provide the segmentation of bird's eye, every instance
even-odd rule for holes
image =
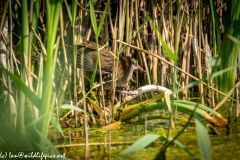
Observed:
[[[132,64],[135,65],[137,65],[137,62],[134,60],[132,60]]]

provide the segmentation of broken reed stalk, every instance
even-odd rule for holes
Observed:
[[[204,82],[200,79],[199,79],[192,75],[186,72],[180,68],[174,65],[163,58],[155,54],[151,53],[151,52],[137,47],[126,43],[118,40],[116,41],[118,42],[128,46],[133,49],[140,51],[153,56],[159,59],[164,62],[173,67],[176,67],[176,69],[182,72],[195,80],[199,81],[201,83],[206,86],[207,86],[211,89],[224,96],[226,96],[226,94],[218,90],[211,86],[208,86],[208,84]],[[228,98],[234,101],[237,101],[234,98],[230,97]]]

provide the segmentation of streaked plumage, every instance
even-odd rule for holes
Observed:
[[[94,70],[94,66],[97,60],[97,49],[96,44],[95,44],[91,42],[87,42],[85,46],[86,47],[82,47],[77,50],[77,66],[78,68],[82,68],[86,71],[91,72]],[[116,86],[119,87],[129,82],[132,77],[133,72],[135,69],[139,69],[143,71],[143,69],[137,64],[136,60],[128,56],[125,56],[118,59],[118,68]],[[106,75],[112,74],[113,70],[114,60],[114,56],[106,49],[102,49],[100,53],[101,69],[103,76]],[[84,53],[84,60],[83,65],[79,65],[81,64],[81,54]]]

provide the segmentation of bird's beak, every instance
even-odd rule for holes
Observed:
[[[140,71],[145,73],[145,70],[141,67],[138,65],[137,64],[137,69],[140,70]]]

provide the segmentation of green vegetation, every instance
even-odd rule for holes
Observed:
[[[194,125],[195,130],[201,159],[211,159],[212,155],[208,125],[221,128],[225,127],[229,136],[231,128],[231,119],[237,120],[240,112],[238,89],[239,85],[240,59],[239,53],[240,41],[240,2],[232,0],[226,2],[222,0],[212,1],[160,1],[96,1],[90,0],[84,1],[50,0],[12,1],[0,1],[1,24],[0,45],[0,112],[0,151],[9,152],[16,155],[20,152],[27,154],[34,152],[58,156],[53,159],[66,159],[73,156],[66,153],[65,148],[72,145],[71,140],[82,139],[81,144],[84,148],[84,153],[85,160],[92,156],[90,145],[95,145],[89,139],[89,133],[93,132],[107,133],[104,154],[111,158],[111,145],[113,145],[114,130],[120,127],[122,122],[126,123],[139,121],[135,118],[145,115],[145,124],[149,120],[165,120],[166,127],[162,127],[166,134],[153,133],[145,135],[125,150],[118,151],[117,155],[120,156],[141,150],[159,139],[161,146],[154,159],[166,159],[168,155],[167,150],[174,145],[184,150],[193,160],[200,157],[186,145],[178,139],[190,125]],[[130,56],[136,59],[145,72],[136,72],[128,85],[128,89],[135,92],[123,91],[121,99],[116,102],[118,92],[116,88],[116,78],[118,74],[118,60],[123,56]],[[97,58],[93,71],[90,75],[78,66],[83,66],[83,61],[77,64],[77,52],[81,52],[80,47],[85,46],[90,40],[96,44]],[[102,76],[101,51],[107,48],[115,58],[110,83],[112,89],[106,89],[104,80]],[[224,117],[218,108],[229,110],[228,117]],[[228,99],[232,102],[230,107],[223,105]],[[189,100],[195,98],[195,103]],[[152,117],[151,113],[158,114]],[[219,129],[214,128],[214,133]],[[59,136],[62,142],[58,142]],[[179,117],[179,113],[184,117]]]

